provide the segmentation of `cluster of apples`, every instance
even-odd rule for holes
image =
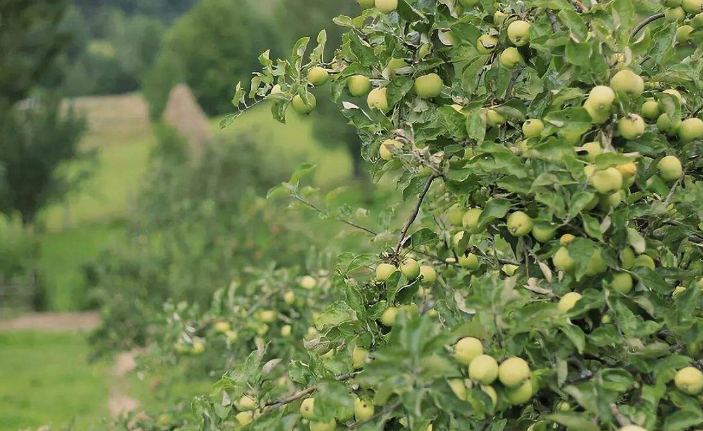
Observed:
[[[664,5],[666,8],[664,14],[666,20],[671,22],[684,23],[677,28],[675,37],[678,44],[687,44],[692,42],[691,33],[699,29],[703,28],[703,0],[664,0]]]
[[[335,429],[337,425],[337,420],[333,419],[328,421],[322,421],[316,420],[315,411],[315,397],[310,397],[305,399],[301,402],[299,410],[302,417],[309,422],[310,431],[331,431]],[[362,422],[370,420],[375,415],[375,408],[374,404],[355,395],[354,400],[354,410],[353,415],[356,422]],[[341,422],[346,422],[352,419],[351,417],[338,418]]]

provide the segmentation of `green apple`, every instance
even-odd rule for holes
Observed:
[[[214,324],[213,327],[215,331],[220,333],[224,333],[230,330],[231,326],[229,322],[227,322],[219,321]]]
[[[679,137],[682,142],[686,143],[703,138],[703,120],[696,118],[689,118],[681,122],[678,131]]]
[[[462,254],[458,256],[458,262],[459,266],[466,268],[471,271],[478,269],[480,265],[478,258],[475,254],[471,253],[466,254]]]
[[[493,52],[497,46],[499,42],[497,37],[490,35],[483,35],[478,38],[476,46],[479,54],[483,55],[487,55]]]
[[[389,279],[393,273],[397,272],[397,268],[393,265],[386,263],[380,263],[376,269],[376,276],[377,280],[381,281],[385,281]]]
[[[314,86],[319,86],[323,85],[328,82],[329,78],[329,73],[324,68],[317,66],[313,66],[308,72],[307,77],[309,82]]]
[[[519,405],[527,403],[534,395],[534,389],[532,384],[530,380],[527,380],[521,385],[515,388],[511,388],[506,391],[506,394],[509,402],[514,405]]]
[[[621,173],[615,168],[611,167],[604,170],[596,171],[590,178],[591,185],[601,194],[610,194],[620,189],[623,184],[623,178]]]
[[[349,79],[347,84],[348,90],[351,95],[356,97],[360,97],[366,95],[371,89],[371,84],[370,80],[367,76],[361,75],[354,75]]]
[[[596,156],[602,154],[602,147],[599,141],[592,141],[594,142],[589,142],[582,145],[581,148],[587,152],[587,155],[583,156],[584,160],[593,163],[595,160]]]
[[[398,309],[395,307],[388,307],[382,314],[380,319],[382,324],[387,327],[392,327],[395,321],[397,315]]]
[[[336,429],[337,424],[335,419],[331,419],[330,421],[316,421],[310,422],[310,431],[332,431]],[[377,6],[380,0],[376,0]]]
[[[671,182],[679,179],[683,174],[683,170],[681,162],[676,157],[672,156],[666,156],[661,159],[657,165],[660,177],[667,182]]]
[[[411,258],[408,258],[403,261],[400,267],[401,272],[407,279],[412,280],[416,279],[420,274],[420,266],[416,260]]]
[[[356,346],[352,349],[352,364],[354,369],[360,369],[365,365],[369,358],[369,350]]]
[[[359,398],[355,398],[354,403],[354,414],[357,421],[366,421],[373,417],[375,410],[373,404],[367,402]]]
[[[676,29],[675,39],[678,44],[686,44],[690,42],[691,38],[690,34],[694,31],[693,27],[689,25],[682,25]]]
[[[312,94],[307,94],[308,102],[306,103],[300,95],[295,95],[292,100],[292,105],[295,111],[299,113],[304,115],[308,114],[314,110],[316,106],[316,97]]]
[[[656,265],[652,257],[649,256],[645,254],[643,254],[638,256],[634,259],[633,268],[638,267],[646,267],[650,269],[655,270],[656,269]]]
[[[306,419],[310,419],[314,417],[314,408],[315,398],[311,397],[303,400],[300,406],[299,410],[302,417]]]
[[[633,162],[630,162],[622,164],[616,166],[615,168],[620,172],[623,177],[623,179],[627,179],[633,177],[637,172],[637,165]]]
[[[302,277],[299,282],[299,285],[303,288],[307,290],[310,290],[316,287],[317,283],[316,279],[313,277],[309,275]]]
[[[230,331],[225,332],[225,336],[230,343],[233,343],[237,341],[238,337],[238,333],[235,331],[230,330]]]
[[[235,404],[238,409],[241,410],[247,411],[254,410],[256,409],[257,405],[256,401],[252,398],[246,395],[243,395]]]
[[[640,76],[628,69],[618,71],[611,79],[610,86],[615,92],[621,92],[626,94],[631,97],[639,97],[644,90],[644,81]]]
[[[671,120],[667,114],[663,113],[658,117],[656,124],[657,128],[660,132],[665,133],[671,136],[675,135],[678,131],[679,126],[680,128],[681,121],[677,119],[675,122]]]
[[[522,128],[523,135],[527,138],[532,138],[540,136],[540,135],[544,129],[544,125],[542,121],[538,119],[528,119],[523,123]]]
[[[523,61],[522,57],[519,51],[514,47],[509,47],[501,52],[499,59],[500,64],[505,67],[509,69],[513,68],[517,65]]]
[[[661,114],[661,112],[658,103],[655,99],[650,98],[646,100],[643,104],[641,108],[641,115],[645,118],[651,120],[657,119]]]
[[[600,85],[592,88],[589,94],[588,100],[594,108],[601,110],[608,110],[611,106],[615,98],[615,94],[611,87]]]
[[[464,211],[463,207],[458,204],[454,204],[447,210],[446,214],[446,218],[448,222],[452,225],[457,226],[462,225],[462,219],[464,215]]]
[[[564,401],[557,403],[556,410],[559,411],[570,411],[571,409],[571,407],[569,403],[565,401]]]
[[[517,211],[510,214],[507,219],[507,227],[509,232],[514,236],[519,237],[527,235],[532,231],[533,226],[533,222],[531,218],[525,213],[521,211]]]
[[[509,15],[499,10],[498,10],[494,13],[493,17],[493,21],[496,26],[502,26],[505,21],[505,20]]]
[[[259,320],[264,323],[273,323],[277,320],[278,314],[279,313],[275,310],[262,310],[259,314]]]
[[[375,0],[356,0],[359,5],[364,9],[368,9],[374,7],[375,5]]]
[[[484,353],[482,342],[478,339],[473,337],[466,337],[461,339],[455,344],[454,355],[458,362],[464,365],[469,365],[472,360]]]
[[[593,253],[591,259],[586,267],[585,274],[591,276],[599,274],[605,272],[607,269],[607,267],[603,261],[601,253],[599,249],[596,249]]]
[[[468,210],[464,214],[462,218],[462,226],[471,234],[476,234],[481,232],[485,229],[479,225],[479,219],[482,213],[482,210],[477,208],[473,208]]]
[[[626,294],[630,292],[633,286],[633,280],[630,274],[626,273],[618,273],[613,275],[613,279],[611,285],[614,290],[621,293]]]
[[[664,11],[666,21],[673,22],[682,21],[686,18],[686,13],[682,7],[672,7],[674,8],[669,8]]]
[[[403,147],[402,143],[394,139],[388,139],[383,141],[379,148],[379,155],[382,159],[387,161],[392,159],[394,155],[393,149],[399,150]]]
[[[680,105],[686,104],[685,103],[685,101],[683,97],[679,91],[675,89],[667,89],[662,92],[662,93],[669,94],[673,96],[678,99]]]
[[[517,20],[510,23],[507,30],[508,37],[513,44],[519,47],[528,44],[530,40],[530,23],[521,20]]]
[[[280,94],[284,92],[279,84],[275,84],[272,88],[270,94]]]
[[[474,358],[471,362],[468,369],[468,374],[470,379],[478,382],[483,385],[489,385],[495,381],[498,376],[498,363],[493,357],[483,354],[485,355],[480,355]]]
[[[389,13],[396,10],[398,6],[398,0],[375,0],[375,5],[378,10],[384,13]]]
[[[699,13],[693,17],[691,21],[691,25],[695,28],[698,29],[703,27],[703,13]]]
[[[419,77],[415,79],[414,86],[415,91],[418,96],[423,99],[430,99],[439,96],[444,85],[441,78],[435,73],[431,73]]]
[[[504,125],[506,121],[505,117],[496,111],[492,109],[486,109],[486,118],[488,126],[493,127],[500,126]]]
[[[598,109],[589,98],[583,105],[583,107],[589,114],[593,123],[596,124],[603,124],[609,119],[611,115],[611,111],[610,107],[603,109]]]
[[[292,328],[291,325],[283,325],[280,330],[280,334],[282,337],[286,337],[290,336],[292,332]]]
[[[558,270],[566,272],[570,271],[574,267],[575,262],[570,256],[568,250],[565,246],[561,246],[552,258],[553,266]]]
[[[630,140],[639,138],[643,134],[645,130],[645,123],[641,116],[637,114],[631,113],[622,118],[618,122],[618,130],[621,136],[626,139]]]
[[[466,401],[467,397],[466,385],[462,379],[448,379],[447,382],[455,396],[462,401]]]
[[[619,431],[648,431],[644,428],[636,425],[627,425],[620,428],[619,427]]]
[[[622,195],[621,191],[617,191],[608,195],[600,195],[598,205],[599,209],[605,212],[609,211],[612,208],[619,206],[622,201]]]
[[[235,415],[235,418],[240,425],[242,426],[246,426],[253,422],[253,418],[254,412],[250,411],[245,411],[239,413]]]
[[[524,359],[517,357],[511,357],[502,362],[499,367],[499,374],[498,376],[501,383],[508,388],[513,388],[519,386],[529,379],[530,375],[530,369],[528,364]]]
[[[422,276],[422,283],[427,283],[427,284],[435,282],[437,278],[437,274],[435,270],[432,266],[427,265],[423,265],[421,266],[420,267],[420,273]]]
[[[558,309],[563,312],[566,312],[575,307],[577,303],[582,297],[582,295],[576,292],[569,292],[564,295],[559,301],[558,305]]]
[[[472,8],[479,4],[481,2],[478,0],[459,0],[459,3],[463,6],[467,8]]]
[[[686,12],[690,14],[697,14],[703,12],[703,0],[683,0],[681,6],[684,10]]]
[[[388,111],[389,107],[387,99],[387,88],[375,88],[368,93],[367,100],[367,104],[370,109],[378,109],[384,113]]]
[[[634,266],[635,260],[635,255],[633,251],[630,247],[626,247],[619,252],[619,257],[621,264],[620,266],[624,269],[629,270]]]
[[[403,58],[392,58],[389,62],[387,66],[388,71],[390,77],[394,77],[399,69],[406,68],[408,65]]]
[[[557,227],[550,223],[544,222],[538,222],[534,224],[531,232],[532,235],[538,242],[543,243],[553,239],[556,233]]]
[[[698,369],[691,366],[678,370],[674,379],[677,389],[689,395],[698,395],[703,389],[703,373]]]

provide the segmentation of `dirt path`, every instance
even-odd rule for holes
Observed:
[[[44,332],[68,332],[72,331],[87,332],[97,327],[99,323],[99,315],[95,312],[87,312],[85,313],[37,313],[24,315],[13,319],[0,320],[0,331],[36,330]],[[110,373],[110,381],[108,407],[112,417],[117,417],[125,413],[133,412],[139,408],[139,401],[127,395],[129,387],[128,374],[136,368],[135,357],[138,352],[121,352],[116,356],[114,365]]]

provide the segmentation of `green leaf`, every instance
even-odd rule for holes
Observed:
[[[496,219],[500,219],[504,218],[507,214],[512,204],[510,200],[502,198],[497,198],[491,200],[486,203],[480,216],[478,222],[482,226],[491,221]]]
[[[305,163],[298,166],[292,175],[289,181],[290,184],[299,184],[300,180],[305,178],[309,176],[309,175],[313,173],[317,165],[315,164]]]
[[[681,410],[673,413],[666,417],[664,421],[663,430],[666,431],[682,431],[699,424],[703,423],[703,412],[699,409],[697,410]]]
[[[317,37],[317,41],[318,45],[312,50],[310,57],[310,61],[316,63],[323,63],[323,58],[327,37],[326,31],[324,29],[319,32]]]
[[[546,416],[547,419],[558,423],[570,429],[582,431],[600,431],[600,427],[591,420],[585,413],[569,412],[563,412],[559,413],[554,413]]]

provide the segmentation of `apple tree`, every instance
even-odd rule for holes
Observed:
[[[283,122],[289,107],[304,115],[326,101],[315,99],[309,89],[327,84],[334,102],[358,132],[374,179],[391,176],[408,206],[381,231],[338,217],[367,236],[378,249],[374,254],[341,254],[330,276],[330,290],[336,294],[310,323],[316,330],[295,343],[306,355],[271,365],[263,345],[225,374],[216,387],[222,396],[195,403],[204,429],[332,430],[337,428],[439,430],[684,430],[703,425],[702,393],[703,301],[703,246],[702,119],[702,0],[631,1],[529,0],[522,1],[452,0],[359,0],[359,16],[338,16],[334,22],[347,30],[333,58],[324,58],[325,32],[308,55],[309,38],[298,40],[288,61],[260,55],[262,70],[254,74],[249,92],[239,83],[233,102],[239,111],[223,120],[224,127],[256,103],[269,102],[274,117]],[[300,186],[299,177],[270,190],[270,197],[288,196],[326,217],[325,196]]]

